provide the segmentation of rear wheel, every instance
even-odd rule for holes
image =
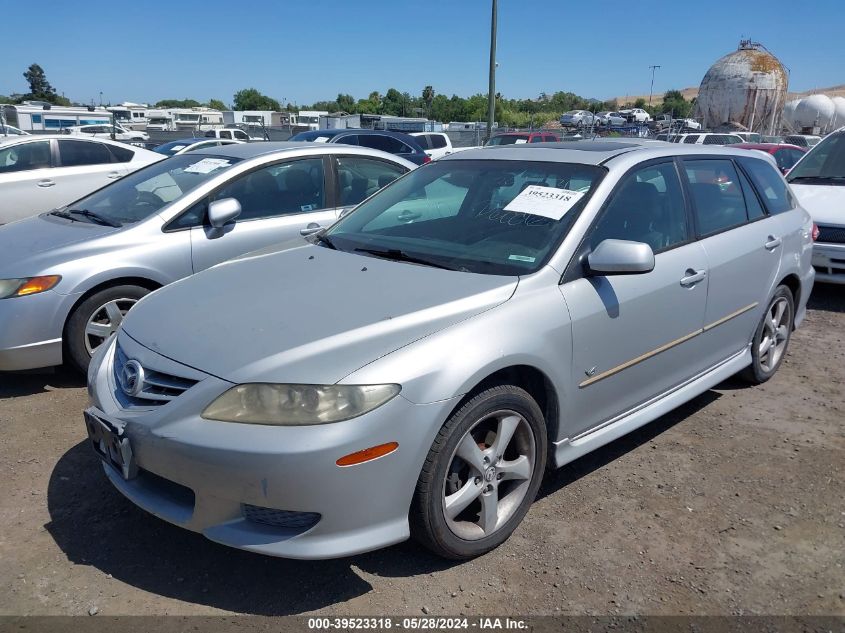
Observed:
[[[770,379],[776,372],[782,362],[787,350],[793,327],[794,311],[794,301],[792,293],[786,286],[781,285],[776,290],[755,332],[751,347],[752,363],[742,373],[743,378],[753,384],[760,384]]]
[[[83,301],[72,313],[66,324],[65,333],[65,344],[67,353],[72,364],[82,372],[86,372],[93,353],[115,333],[129,310],[144,296],[151,291],[146,288],[134,285],[123,285],[107,288],[95,293]]]
[[[540,408],[527,392],[515,386],[498,386],[478,394],[452,415],[440,431],[430,450],[418,482],[410,518],[413,537],[439,555],[454,559],[467,559],[490,551],[506,540],[524,517],[537,494],[545,467],[547,441],[545,424]]]

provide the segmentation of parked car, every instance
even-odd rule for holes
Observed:
[[[448,135],[441,132],[414,132],[409,135],[415,138],[424,151],[434,160],[453,153],[454,149]]]
[[[198,150],[246,142],[241,140],[209,139],[187,138],[166,143],[156,146],[153,151],[168,156],[178,155]]]
[[[741,138],[743,143],[763,143],[762,135],[758,133],[748,132],[733,132],[731,133]]]
[[[810,149],[821,141],[821,137],[814,135],[787,135],[782,138],[784,143],[790,144]]]
[[[232,139],[246,142],[251,141],[260,141],[265,139],[251,137],[244,131],[238,128],[225,128],[221,129],[215,128],[205,132],[204,137],[209,138],[232,140]]]
[[[643,123],[647,123],[651,120],[651,116],[643,108],[633,108],[629,109],[625,109],[619,111],[629,122]]]
[[[109,124],[99,124],[93,125],[73,126],[62,129],[62,133],[71,135],[86,136],[97,138],[106,138],[114,140],[127,141],[135,140],[142,141],[149,141],[149,134],[142,131],[127,129],[117,124],[113,125]]]
[[[574,110],[565,113],[559,118],[560,124],[564,127],[589,127],[593,126],[595,118],[591,112],[584,110]]]
[[[440,555],[459,560],[480,555],[502,543],[527,514],[548,465],[557,468],[659,417],[740,371],[753,384],[771,379],[784,359],[793,327],[801,323],[813,282],[810,216],[797,205],[769,156],[735,149],[587,140],[566,146],[485,148],[453,154],[412,172],[369,199],[310,243],[290,243],[234,260],[159,291],[139,303],[91,363],[86,427],[109,480],[129,499],[156,516],[230,546],[275,556],[325,558],[350,555],[403,541],[411,535]],[[406,209],[424,198],[427,202],[411,220]]]
[[[742,143],[742,139],[734,134],[712,133],[686,133],[674,136],[671,141],[676,143],[706,145],[725,145]]]
[[[7,124],[0,124],[0,137],[7,136],[24,136],[29,135],[29,133],[18,128]]]
[[[691,130],[701,130],[702,126],[700,122],[690,118],[679,118],[677,119],[673,119],[673,128],[680,131]]]
[[[21,136],[0,137],[0,225],[24,218],[64,205],[144,166],[163,159],[162,155],[147,150],[108,140],[56,135],[27,135]]]
[[[625,118],[621,113],[613,111],[603,111],[595,114],[595,121],[597,125],[608,126],[624,126],[627,122]]]
[[[290,141],[310,141],[320,143],[340,143],[348,145],[357,145],[382,151],[393,154],[419,165],[430,162],[431,158],[423,149],[415,138],[405,133],[386,131],[362,129],[333,129],[302,132],[292,137]]]
[[[814,247],[812,260],[817,280],[830,283],[845,284],[845,127],[828,136],[805,154],[801,160],[791,169],[787,179],[800,203],[810,214],[817,225],[818,234]]]
[[[485,144],[485,146],[543,143],[552,142],[556,142],[560,140],[556,135],[548,132],[509,132],[493,135]]]
[[[795,164],[807,151],[805,148],[797,146],[785,144],[763,143],[742,143],[729,146],[741,149],[758,150],[772,155],[777,163],[778,167],[783,174],[787,174]]]
[[[353,146],[292,143],[238,143],[177,155],[140,170],[61,209],[0,228],[0,370],[18,370],[58,365],[67,360],[84,370],[92,353],[115,331],[130,307],[151,291],[240,254],[315,231],[334,222],[340,214],[415,166],[411,162],[382,152]],[[276,294],[271,287],[250,286],[260,293]]]
[[[785,142],[783,137],[779,136],[765,135],[761,135],[762,142],[767,143],[772,143],[781,144]]]

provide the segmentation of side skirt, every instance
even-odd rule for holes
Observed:
[[[560,467],[576,459],[637,429],[680,406],[740,371],[751,363],[751,347],[747,347],[714,367],[661,395],[573,439],[567,438],[554,443],[553,462],[554,467]]]

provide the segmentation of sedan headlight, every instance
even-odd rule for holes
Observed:
[[[201,413],[204,419],[241,423],[288,426],[315,425],[343,421],[362,415],[386,403],[400,392],[401,387],[395,384],[375,385],[318,385],[251,383],[236,386],[223,393]]]
[[[0,299],[23,296],[40,293],[51,289],[57,285],[62,276],[54,275],[48,276],[42,276],[26,278],[8,279],[0,279]]]

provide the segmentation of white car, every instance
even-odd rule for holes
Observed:
[[[596,123],[603,126],[624,126],[628,120],[619,112],[611,111],[602,111],[604,112],[599,112],[595,115]]]
[[[148,133],[141,131],[127,129],[119,125],[103,124],[94,125],[72,126],[62,130],[64,134],[95,137],[96,138],[106,138],[111,139],[114,132],[114,140],[126,141],[135,140],[139,140],[146,141],[150,138]]]
[[[154,152],[168,156],[180,155],[186,153],[219,146],[245,143],[241,140],[207,138],[187,138],[168,142],[158,146],[153,149]]]
[[[0,124],[0,137],[13,136],[25,136],[30,134],[16,127],[6,124]]]
[[[651,120],[651,116],[644,110],[640,108],[632,108],[630,109],[621,110],[619,113],[623,115],[628,121],[640,123],[646,123]]]
[[[789,172],[787,179],[800,204],[809,212],[817,226],[816,240],[813,249],[812,263],[816,272],[816,280],[822,282],[845,284],[845,126],[825,138],[802,157]]]
[[[671,139],[674,143],[692,144],[715,145],[726,145],[739,143],[743,143],[743,139],[736,134],[720,133],[687,133],[677,135]]]
[[[0,138],[0,225],[56,208],[78,199],[123,176],[144,166],[164,159],[165,155],[106,139],[95,139],[62,135],[28,135]]]
[[[447,134],[440,132],[414,132],[409,135],[415,137],[424,151],[428,155],[434,160],[450,154],[457,150],[453,147],[450,139]]]
[[[258,137],[251,137],[245,132],[239,128],[228,128],[218,129],[214,128],[205,132],[204,136],[207,138],[233,140],[237,140],[245,142],[252,141],[260,141],[265,139]]]

